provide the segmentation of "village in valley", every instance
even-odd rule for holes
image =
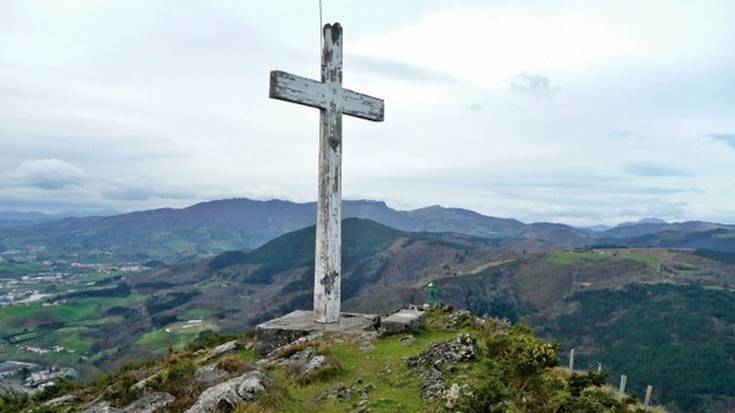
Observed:
[[[66,343],[63,337],[68,329],[79,328],[73,318],[57,317],[54,310],[59,309],[58,313],[63,314],[67,308],[80,300],[90,302],[95,299],[84,298],[84,291],[101,290],[106,286],[123,284],[128,276],[150,269],[139,263],[110,263],[88,262],[75,257],[53,258],[39,258],[43,252],[35,248],[24,251],[5,251],[0,254],[0,311],[4,316],[0,323],[0,378],[5,386],[12,386],[18,390],[30,393],[38,391],[60,379],[79,379],[79,373],[71,365],[88,359],[91,354],[80,342],[68,341],[68,347],[58,343]],[[32,318],[32,322],[22,322],[24,312]],[[46,314],[40,318],[33,314]]]

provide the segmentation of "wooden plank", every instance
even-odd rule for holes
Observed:
[[[271,71],[270,78],[270,82],[269,97],[321,109],[327,109],[327,102],[330,92],[325,84],[321,82],[281,71]]]
[[[652,385],[648,385],[646,391],[644,402],[644,411],[647,412],[649,411],[651,401],[653,392],[653,387]]]
[[[321,109],[327,109],[327,101],[335,92],[325,84],[318,81],[281,71],[271,71],[269,97]],[[384,100],[347,89],[343,89],[343,114],[377,122],[384,121]]]
[[[341,184],[342,142],[342,109],[344,100],[341,87],[342,77],[342,30],[339,24],[332,25],[326,24],[323,29],[324,38],[322,53],[321,79],[327,90],[334,92],[327,95],[326,109],[320,111],[319,177],[316,234],[314,298],[314,321],[321,323],[335,323],[339,321],[341,301]]]
[[[373,121],[380,122],[384,121],[384,100],[353,91],[348,89],[344,89],[344,99],[343,114],[351,116]]]

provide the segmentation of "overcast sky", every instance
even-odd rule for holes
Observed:
[[[380,123],[344,118],[343,192],[346,199],[379,199],[400,210],[438,204],[527,221],[557,221],[580,225],[617,222],[651,216],[672,220],[700,219],[735,222],[735,11],[734,1],[539,1],[323,0],[325,21],[340,21],[344,27],[344,84],[351,89],[386,99],[386,122]],[[269,70],[277,69],[315,78],[320,74],[318,0],[222,1],[0,0],[0,210],[108,210],[125,211],[165,206],[184,206],[203,200],[233,197],[315,200],[318,141],[318,111],[267,98]]]

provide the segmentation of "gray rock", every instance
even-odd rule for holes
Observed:
[[[463,333],[449,341],[443,342],[434,342],[423,352],[416,356],[410,357],[407,361],[409,367],[426,366],[434,365],[437,366],[446,363],[455,363],[472,360],[475,356],[477,352],[477,347],[474,339],[468,333]]]
[[[222,355],[240,350],[242,347],[237,340],[233,340],[217,346],[211,350],[205,361],[208,361],[216,358]]]
[[[454,364],[459,362],[472,360],[475,356],[477,352],[477,347],[474,339],[470,335],[465,333],[457,336],[451,340],[443,342],[433,342],[425,351],[418,355],[408,358],[407,363],[409,367],[421,369],[420,375],[421,385],[421,393],[424,398],[431,398],[444,396],[446,388],[440,368],[444,363]]]
[[[194,380],[199,383],[207,384],[211,384],[219,382],[223,380],[228,377],[228,372],[224,370],[220,369],[214,365],[208,365],[197,370],[194,376]]]
[[[70,395],[59,396],[61,397],[54,398],[43,403],[44,406],[48,406],[51,407],[67,403],[75,402],[77,400],[76,396],[72,395],[68,394]]]
[[[176,399],[169,393],[154,393],[143,397],[133,402],[121,410],[120,413],[153,413],[165,407]]]
[[[217,409],[234,409],[237,405],[241,403],[255,400],[266,388],[271,382],[270,378],[265,374],[257,370],[255,370],[216,385],[202,392],[195,404],[186,411],[186,413],[208,413]]]
[[[99,401],[90,405],[84,410],[80,413],[121,413],[121,410],[111,406],[110,402],[104,401]]]
[[[442,373],[434,366],[429,366],[422,371],[419,376],[421,383],[421,395],[425,398],[432,398],[441,396],[444,394],[446,387],[444,382]]]
[[[317,355],[312,358],[306,363],[302,369],[302,373],[306,375],[310,375],[316,372],[323,366],[326,361],[326,357],[322,355]]]
[[[419,310],[405,309],[397,312],[381,320],[380,327],[381,334],[395,334],[419,331],[423,326],[425,318],[425,313]]]
[[[358,399],[351,413],[365,413],[369,412],[369,407],[368,409],[369,404],[368,391],[373,387],[369,385],[364,387],[361,391]]]
[[[287,359],[281,361],[281,365],[282,364],[296,368],[300,370],[304,368],[304,367],[314,355],[316,351],[314,347],[308,347],[300,351],[293,354]]]
[[[468,311],[464,310],[457,310],[441,318],[441,324],[447,329],[453,330],[457,329],[469,320],[473,319],[473,315]]]
[[[456,405],[457,402],[461,396],[460,387],[457,383],[453,383],[448,390],[445,391],[443,398],[445,401],[445,407],[448,409],[453,409]]]
[[[132,390],[141,390],[143,389],[155,379],[161,375],[161,371],[159,371],[137,382],[133,385],[131,387]]]
[[[413,345],[416,341],[415,337],[412,335],[407,335],[405,336],[400,338],[400,342],[405,345]]]
[[[323,397],[327,399],[337,399],[341,401],[344,401],[352,398],[352,390],[348,389],[341,383],[337,383],[329,388],[329,389]]]

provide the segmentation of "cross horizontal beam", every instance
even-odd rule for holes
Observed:
[[[327,105],[332,95],[341,92],[343,96],[342,114],[368,120],[380,122],[384,120],[384,100],[336,86],[332,87],[322,82],[280,71],[271,71],[269,97],[321,109],[328,109]]]

